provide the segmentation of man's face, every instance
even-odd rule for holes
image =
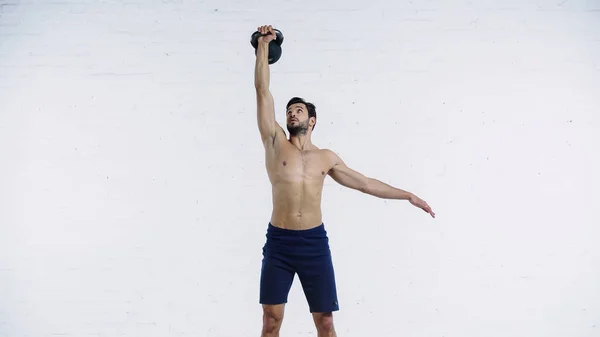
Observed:
[[[286,112],[287,128],[291,135],[293,136],[301,134],[306,134],[309,128],[309,118],[307,109],[305,105],[301,103],[297,103],[292,105],[288,108]]]

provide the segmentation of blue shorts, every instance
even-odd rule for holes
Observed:
[[[330,312],[339,310],[334,272],[328,238],[323,224],[317,227],[306,230],[292,230],[276,227],[269,223],[266,235],[266,242],[263,248],[263,256],[260,283],[260,304],[280,304],[287,303],[288,296],[295,274],[297,274],[300,281],[311,312]]]

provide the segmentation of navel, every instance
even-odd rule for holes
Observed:
[[[325,172],[323,171],[320,173],[323,175],[325,175]]]
[[[284,165],[282,166],[284,166],[288,165],[287,164],[286,160],[285,162],[284,160],[282,164]]]

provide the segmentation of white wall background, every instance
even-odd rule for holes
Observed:
[[[598,213],[600,182],[600,1],[383,1],[51,1],[0,0],[0,336],[260,336],[262,310],[258,303],[261,250],[271,210],[270,190],[256,123],[253,78],[254,54],[248,39],[257,26],[270,23],[284,32],[283,57],[272,68],[272,89],[282,124],[286,101],[296,95],[315,101],[319,114],[313,142],[337,151],[352,168],[422,196],[439,215],[435,220],[406,202],[386,201],[341,188],[328,178],[324,194],[324,220],[329,232],[338,282],[341,310],[334,315],[338,336],[485,337],[600,337],[600,217]],[[316,336],[301,287],[295,279],[281,335]]]

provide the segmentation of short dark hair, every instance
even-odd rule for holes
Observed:
[[[292,105],[294,104],[301,103],[305,105],[307,107],[308,113],[309,118],[314,116],[315,120],[315,123],[312,128],[313,130],[316,125],[316,119],[317,117],[316,112],[316,108],[314,104],[306,101],[302,98],[298,97],[294,97],[289,100],[289,101],[286,106],[286,110]]]

